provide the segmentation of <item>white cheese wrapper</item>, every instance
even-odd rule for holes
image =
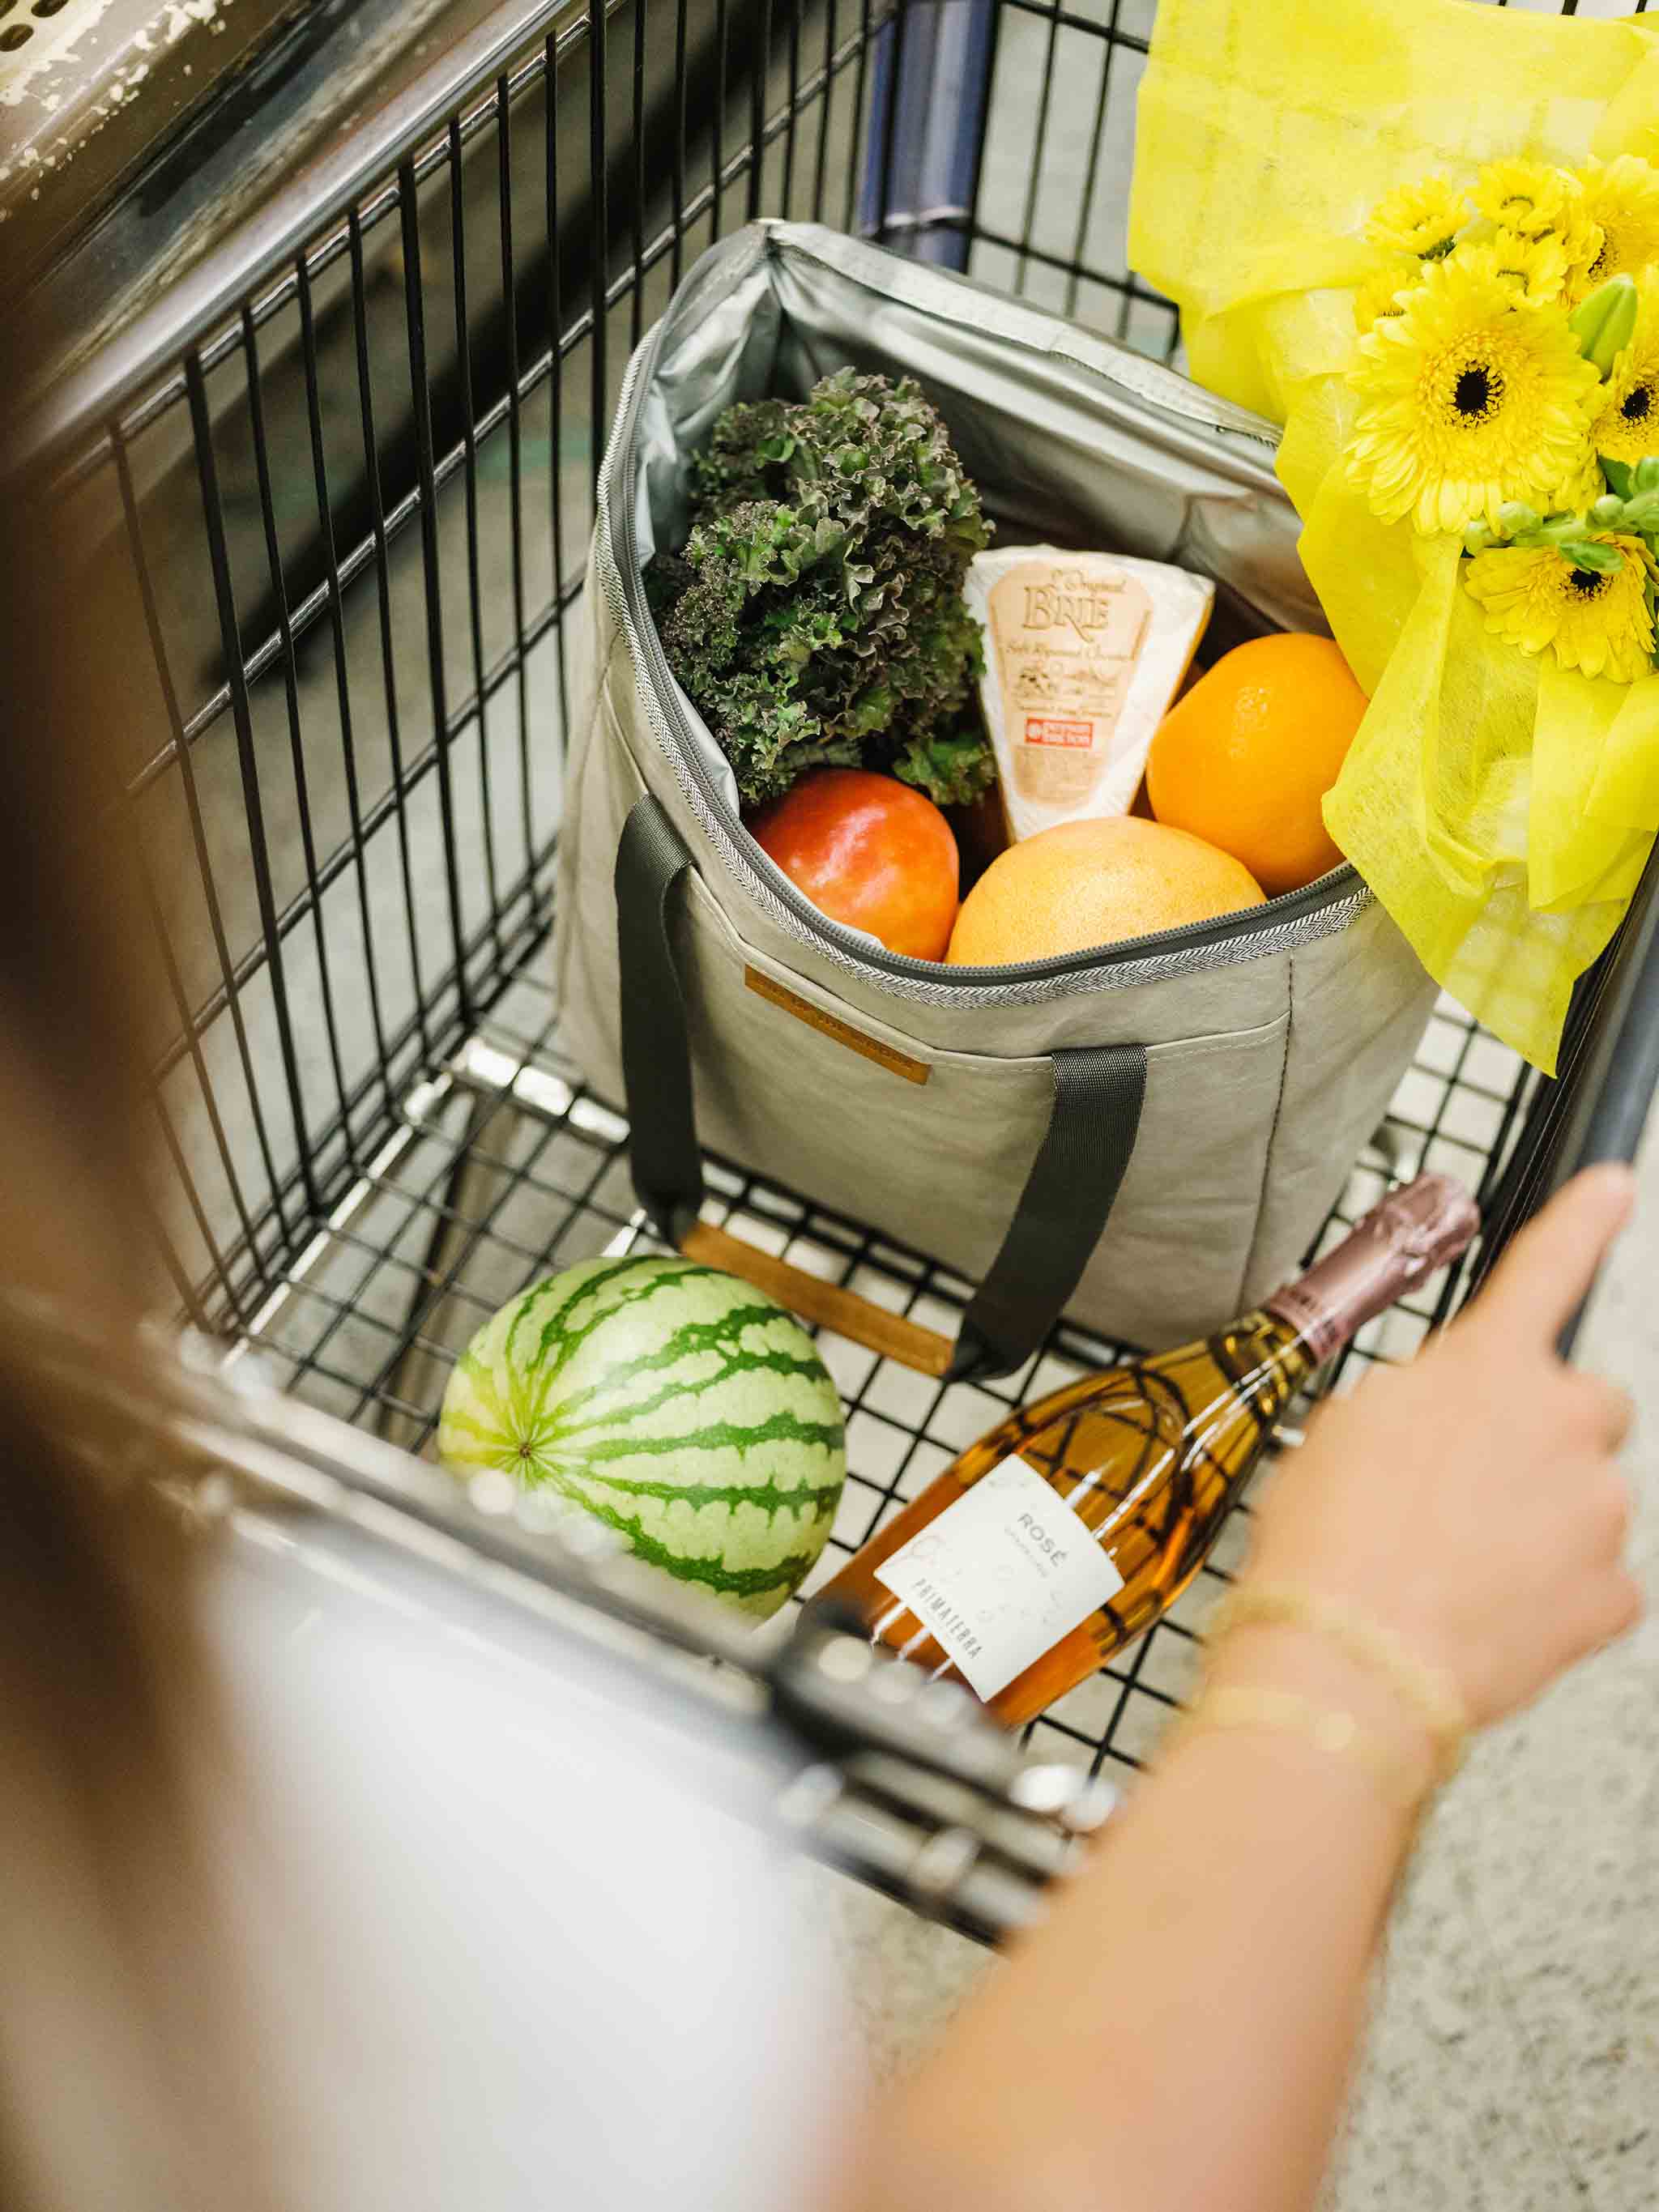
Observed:
[[[1215,592],[1211,580],[1165,564],[1126,556],[1070,552],[1042,544],[980,553],[970,564],[964,588],[967,605],[985,627],[987,668],[980,686],[984,714],[994,747],[1011,837],[1017,841],[1076,818],[1126,814],[1133,804],[1154,732],[1178,691],[1210,617]]]

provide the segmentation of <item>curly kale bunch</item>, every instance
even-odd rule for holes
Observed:
[[[941,420],[914,381],[844,371],[822,380],[805,402],[737,403],[716,420],[707,450],[691,463],[692,529],[682,556],[657,556],[645,573],[648,596],[672,668],[731,761],[744,802],[778,797],[812,767],[861,764],[888,769],[944,805],[973,799],[993,781],[994,763],[971,698],[983,661],[979,626],[963,605],[962,586],[971,556],[987,544],[990,530]]]

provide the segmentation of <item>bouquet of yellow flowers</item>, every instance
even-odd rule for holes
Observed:
[[[1469,556],[1464,583],[1485,611],[1486,629],[1530,653],[1548,653],[1559,666],[1631,684],[1654,673],[1654,538],[1659,536],[1659,171],[1638,156],[1575,171],[1510,159],[1484,167],[1467,193],[1443,177],[1395,188],[1373,210],[1366,236],[1391,258],[1360,289],[1355,305],[1358,357],[1348,378],[1362,404],[1346,453],[1351,475],[1383,521],[1409,520],[1421,534],[1461,530]]]
[[[1537,1065],[1553,1070],[1573,980],[1604,946],[1629,904],[1659,827],[1659,696],[1654,601],[1659,578],[1659,42],[1646,25],[1492,12],[1454,0],[1163,0],[1142,97],[1130,251],[1135,267],[1179,301],[1190,366],[1200,381],[1284,422],[1279,471],[1304,520],[1304,563],[1371,705],[1325,811],[1328,826],[1442,982]]]

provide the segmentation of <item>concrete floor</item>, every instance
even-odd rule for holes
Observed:
[[[1654,1613],[1633,1637],[1577,1669],[1528,1712],[1481,1740],[1431,1818],[1396,1912],[1376,1984],[1373,2026],[1331,2177],[1325,2212],[1653,2212],[1659,2201],[1659,1320],[1651,1290],[1659,1275],[1659,1139],[1643,1160],[1644,1208],[1597,1294],[1579,1358],[1634,1394],[1641,1416],[1626,1463],[1640,1501],[1632,1552]],[[848,1999],[875,2069],[889,2075],[930,2049],[981,1976],[998,1967],[979,1948],[831,1875],[803,1877],[811,1911],[829,1920],[846,1971]]]

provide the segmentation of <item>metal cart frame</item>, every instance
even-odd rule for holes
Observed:
[[[1167,359],[1177,343],[1174,311],[1127,271],[1117,208],[1154,0],[509,0],[447,40],[349,131],[316,139],[271,196],[187,259],[246,130],[327,86],[341,25],[323,26],[279,85],[233,85],[44,279],[44,297],[74,303],[91,283],[123,307],[104,343],[56,363],[15,438],[10,465],[46,473],[71,505],[130,685],[114,763],[173,1019],[157,1054],[155,1112],[171,1185],[164,1241],[191,1356],[134,1399],[135,1412],[196,1468],[196,1501],[245,1526],[332,1523],[486,1581],[495,1600],[631,1649],[630,1665],[717,1649],[725,1668],[676,1673],[678,1692],[789,1720],[792,1818],[817,1847],[978,1935],[1015,1923],[1104,1802],[1092,1778],[1139,1764],[1185,1691],[1230,1540],[1169,1620],[1028,1730],[1026,1766],[950,1698],[915,1708],[836,1638],[777,1657],[662,1613],[620,1567],[574,1556],[510,1500],[465,1498],[425,1465],[447,1366],[490,1309],[550,1266],[650,1240],[625,1178],[623,1123],[562,1059],[544,968],[562,735],[579,678],[569,647],[601,446],[627,354],[702,246],[760,213],[837,222],[1048,303]],[[1579,993],[1558,1083],[1544,1084],[1446,1003],[1376,1144],[1357,1165],[1333,1228],[1421,1164],[1479,1183],[1489,1232],[1478,1261],[1371,1328],[1333,1381],[1413,1348],[1553,1184],[1588,1158],[1633,1152],[1659,1068],[1659,954],[1652,874],[1620,940]],[[851,1474],[828,1561],[832,1566],[993,1419],[1116,1351],[1063,1326],[1028,1371],[994,1389],[945,1388],[841,1341],[823,1345],[848,1407]],[[948,1331],[969,1290],[921,1255],[714,1161],[713,1212],[799,1265]]]

